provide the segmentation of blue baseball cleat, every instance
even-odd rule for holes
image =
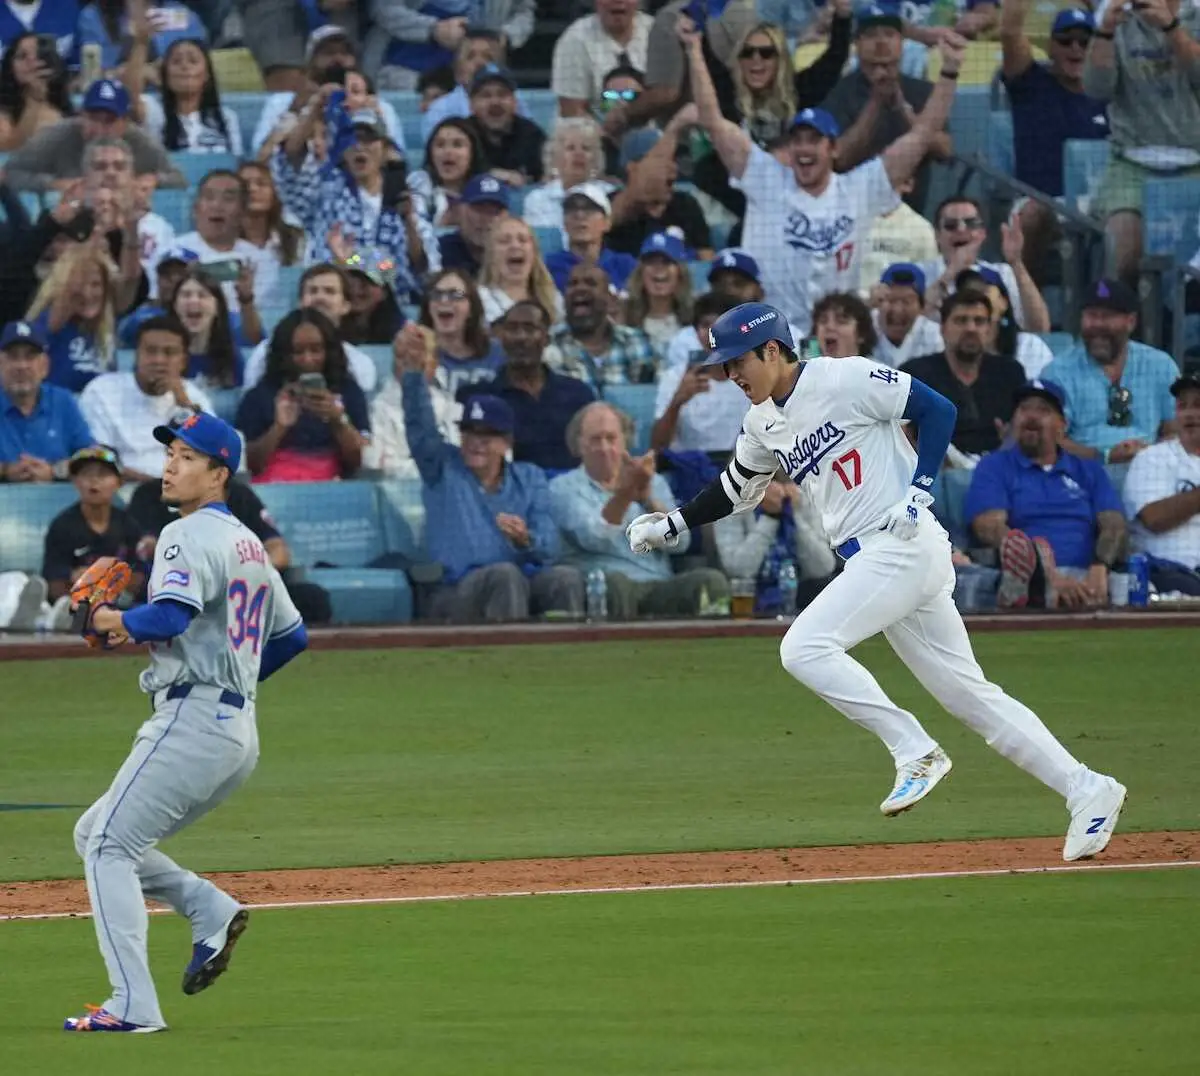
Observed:
[[[241,908],[219,933],[193,945],[192,959],[184,973],[182,988],[185,994],[193,995],[202,991],[212,984],[227,968],[237,941],[248,925],[249,912]]]

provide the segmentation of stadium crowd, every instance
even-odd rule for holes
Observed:
[[[0,0],[0,246],[0,480],[10,485],[73,481],[80,499],[48,523],[43,564],[0,573],[0,628],[64,627],[68,584],[98,555],[126,556],[143,570],[167,515],[157,496],[163,456],[151,428],[202,409],[228,416],[245,439],[244,471],[230,506],[264,541],[310,622],[330,619],[330,597],[299,570],[255,486],[381,479],[420,483],[426,560],[380,558],[418,583],[417,615],[454,623],[584,615],[596,571],[604,573],[609,616],[715,614],[749,584],[757,614],[789,612],[840,570],[805,493],[780,472],[757,511],[729,520],[676,556],[632,557],[622,535],[632,517],[686,500],[723,467],[748,405],[739,389],[700,366],[713,320],[742,301],[767,300],[789,318],[799,357],[864,355],[918,377],[956,403],[958,418],[937,507],[954,541],[963,609],[1107,606],[1132,552],[1146,554],[1157,590],[1200,597],[1200,376],[1138,339],[1146,183],[1165,175],[1194,180],[1190,222],[1200,217],[1200,2],[1178,0],[1061,8],[1036,37],[1029,0],[961,0],[947,4],[789,0],[675,0],[644,11],[635,0],[594,0],[555,40],[549,78],[555,115],[535,121],[538,87],[507,66],[547,13],[535,0],[94,0]],[[955,152],[950,120],[961,83],[985,50],[1012,115],[1012,175],[1036,193],[991,227],[989,199],[938,181]],[[1078,339],[1065,340],[1046,296],[1069,142],[1106,142],[1110,156],[1086,209],[1107,232],[1110,260],[1083,295]],[[252,122],[221,100],[220,55],[245,42],[267,87]],[[167,198],[187,200],[189,231],[170,218]],[[634,392],[648,404],[636,423],[621,405]]]

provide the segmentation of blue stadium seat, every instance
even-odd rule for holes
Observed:
[[[206,393],[212,403],[214,413],[219,417],[233,424],[244,390],[240,387],[220,389],[207,389]]]
[[[987,154],[991,111],[990,87],[983,85],[961,87],[955,96],[949,122],[949,128],[955,152],[961,156],[976,154]]]
[[[414,171],[424,166],[425,143],[422,134],[422,127],[423,115],[419,113],[415,115],[398,114],[405,144],[405,157],[410,171]]]
[[[0,485],[0,571],[21,571],[40,574],[43,558],[45,531],[55,516],[78,500],[78,495],[73,485],[66,483]]]
[[[563,249],[562,229],[550,227],[539,227],[533,229],[534,235],[543,258],[551,254],[557,253]]]
[[[393,373],[394,363],[391,345],[385,344],[376,344],[374,345],[359,345],[359,349],[370,356],[379,374],[379,386]]]
[[[556,95],[549,89],[521,90],[521,99],[527,109],[529,118],[549,134],[553,129],[558,113],[558,104]]]
[[[1064,144],[1063,166],[1064,194],[1070,204],[1078,205],[1080,197],[1094,198],[1109,161],[1110,152],[1108,140],[1092,140],[1067,140]]]
[[[136,357],[136,351],[132,349],[119,349],[116,353],[116,370],[123,372],[129,372],[134,369]]]
[[[947,468],[941,472],[942,487],[940,500],[939,511],[935,514],[949,534],[955,548],[966,549],[975,544],[969,529],[969,521],[965,520],[964,511],[966,494],[974,471],[958,468]]]
[[[1105,469],[1118,495],[1122,493],[1124,483],[1129,470],[1130,464],[1126,463],[1122,464],[1114,464],[1110,463],[1105,465]]]
[[[657,388],[654,384],[616,385],[603,387],[602,395],[604,400],[630,415],[635,424],[635,439],[630,451],[635,454],[641,454],[648,450],[651,430],[655,420],[654,416]]]
[[[377,484],[386,553],[400,554],[415,559],[424,558],[424,534],[425,516],[419,479],[388,479]]]
[[[728,240],[732,230],[732,225],[725,221],[709,221],[710,237],[714,250],[721,250],[729,245]],[[704,289],[707,290],[707,283]]]
[[[1074,338],[1070,332],[1048,332],[1037,334],[1056,357],[1070,348],[1074,343]]]
[[[240,125],[247,156],[251,156],[250,147],[251,140],[258,123],[263,106],[269,94],[258,92],[222,92],[221,103],[235,113]]]
[[[164,218],[179,235],[192,230],[192,205],[194,194],[191,190],[171,189],[155,190],[152,200],[152,210]]]
[[[700,261],[689,261],[688,268],[694,295],[701,295],[709,290],[708,277],[712,263]]]
[[[236,170],[239,161],[237,157],[231,154],[216,153],[212,154],[197,153],[171,153],[172,163],[182,172],[191,188],[196,188],[206,175],[215,170]]]
[[[1149,177],[1144,184],[1142,213],[1144,222],[1145,248],[1147,254],[1168,256],[1181,263],[1188,263],[1200,244],[1196,225],[1200,217],[1200,178]]]
[[[991,164],[1011,177],[1015,171],[1015,159],[1013,143],[1013,126],[1011,112],[1006,111],[992,110],[989,117],[987,156]]]
[[[300,280],[307,266],[300,264],[288,266],[279,266],[276,283],[274,289],[274,296],[278,299],[290,301],[298,294]]]
[[[336,623],[376,623],[406,621],[412,618],[412,594],[407,578],[402,571],[366,567],[384,553],[384,530],[374,484],[367,482],[352,481],[320,483],[267,483],[254,487],[291,547],[296,564],[307,567],[307,578],[329,591]],[[320,561],[337,567],[314,568]]]

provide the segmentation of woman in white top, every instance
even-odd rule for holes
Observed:
[[[134,117],[146,132],[172,152],[243,154],[242,136],[236,114],[222,106],[209,52],[196,40],[176,40],[166,51],[162,59],[161,99],[144,93],[134,97]]]
[[[590,117],[578,116],[558,120],[545,146],[547,172],[552,178],[530,191],[526,198],[522,214],[527,223],[534,228],[563,228],[562,206],[565,192],[578,184],[603,176],[605,160],[600,128]]]
[[[268,166],[259,161],[246,161],[238,166],[238,174],[246,188],[246,201],[243,213],[240,237],[262,251],[262,257],[279,266],[290,266],[303,264],[307,242],[303,229],[290,224],[284,218],[283,206]],[[263,305],[267,307],[291,307],[295,298],[294,294],[264,296]]]
[[[555,323],[563,318],[562,297],[542,259],[536,240],[529,225],[519,218],[509,217],[498,220],[493,226],[486,241],[483,265],[479,279],[479,289],[485,320],[489,325],[504,315],[517,301],[534,299],[548,312]]]
[[[824,295],[812,309],[812,336],[818,346],[821,355],[836,358],[856,356],[872,357],[877,343],[877,337],[870,310],[866,303],[855,294],[847,292],[834,292]]]
[[[625,324],[643,329],[660,359],[666,357],[670,343],[682,327],[692,323],[692,291],[690,274],[686,266],[686,249],[682,240],[670,233],[656,233],[645,240],[640,250],[638,263],[627,282],[627,297],[624,304]]]
[[[433,130],[426,144],[425,167],[410,174],[408,182],[415,212],[438,228],[452,228],[458,225],[457,212],[458,200],[466,183],[474,176],[486,170],[486,164],[479,140],[465,119],[454,117],[442,121]]]

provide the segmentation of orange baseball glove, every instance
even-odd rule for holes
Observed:
[[[87,642],[90,648],[107,648],[106,638],[95,631],[92,625],[93,613],[101,607],[114,607],[117,599],[129,584],[133,572],[128,564],[113,557],[101,557],[88,567],[71,588],[72,630],[78,632]]]

